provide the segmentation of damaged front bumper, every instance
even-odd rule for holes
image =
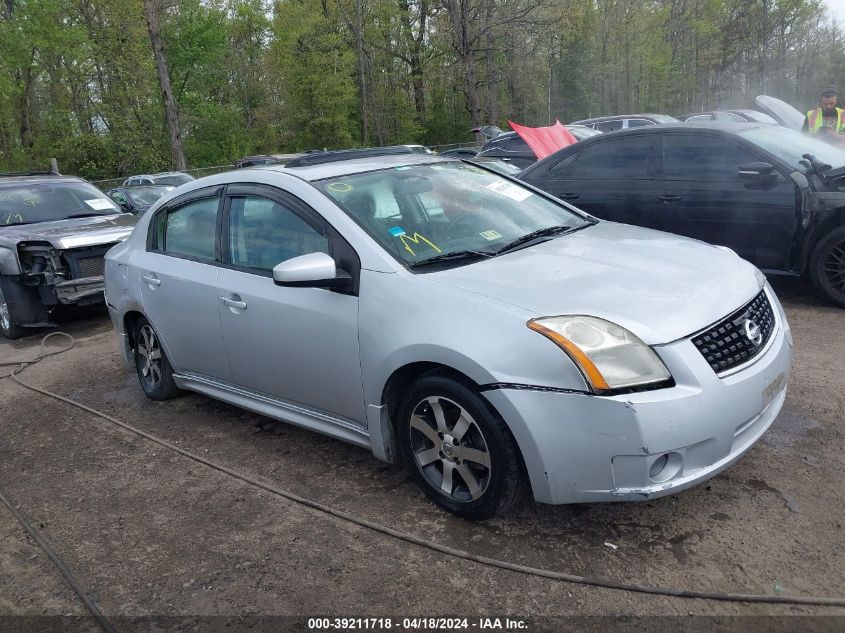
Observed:
[[[75,304],[86,298],[94,298],[103,299],[105,285],[103,276],[94,276],[77,279],[73,279],[56,283],[54,287],[57,299],[61,304]]]
[[[656,349],[675,379],[675,387],[615,396],[606,396],[523,389],[497,389],[483,393],[507,422],[522,452],[536,501],[553,504],[652,499],[687,489],[718,474],[739,459],[769,428],[783,406],[791,363],[792,337],[784,315],[778,304],[777,327],[769,347],[748,366],[733,375],[718,377],[688,338]]]

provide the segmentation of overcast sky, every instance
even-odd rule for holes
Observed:
[[[832,14],[837,20],[838,24],[845,26],[845,0],[825,0]]]

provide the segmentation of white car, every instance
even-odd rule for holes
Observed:
[[[142,388],[153,399],[167,399],[185,388],[370,449],[380,460],[405,462],[427,495],[440,506],[463,517],[481,519],[506,510],[529,487],[536,501],[550,504],[649,499],[689,488],[728,467],[758,440],[782,409],[790,367],[792,338],[782,307],[761,273],[730,250],[656,231],[600,221],[533,188],[478,165],[395,149],[311,154],[287,163],[205,177],[166,195],[142,217],[130,238],[107,253],[106,300],[128,364],[135,366]]]

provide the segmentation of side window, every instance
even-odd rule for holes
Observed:
[[[622,129],[624,121],[622,120],[611,120],[609,121],[604,121],[600,122],[595,125],[595,129],[596,129],[602,132],[608,132]]]
[[[569,178],[590,180],[605,179],[649,179],[648,167],[652,157],[655,135],[630,135],[621,135],[616,139],[595,143],[583,149],[569,171]]]
[[[117,191],[110,192],[110,197],[116,202],[121,205],[129,204],[125,195],[121,192]]]
[[[739,180],[738,172],[741,165],[761,160],[760,158],[734,141],[700,134],[669,134],[664,136],[663,153],[663,163],[664,179],[670,180],[711,181],[734,182]]]
[[[631,128],[647,126],[654,125],[654,122],[644,119],[627,119],[627,128]]]
[[[714,119],[713,115],[709,114],[703,114],[691,116],[686,118],[685,122],[692,122],[709,121]]]
[[[549,176],[556,179],[565,178],[570,170],[570,167],[578,157],[580,153],[575,152],[553,165],[549,170]]]
[[[529,149],[526,142],[522,138],[517,136],[508,140],[504,146],[504,149],[509,152],[521,152],[528,151]]]
[[[266,271],[271,271],[276,265],[291,258],[315,252],[330,254],[328,237],[305,221],[291,209],[272,200],[258,196],[245,195],[230,197],[228,244],[231,263],[237,266]]]
[[[182,206],[158,214],[155,220],[155,242],[152,248],[172,254],[189,256],[207,260],[215,260],[216,229],[219,198],[215,196],[192,201]]]

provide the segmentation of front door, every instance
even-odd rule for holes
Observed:
[[[627,133],[611,138],[590,142],[578,153],[569,155],[558,163],[549,167],[543,182],[531,182],[556,196],[601,219],[644,226],[652,226],[655,207],[653,171],[653,161],[656,135]]]
[[[314,252],[328,253],[338,260],[337,251],[347,246],[320,216],[297,199],[275,188],[252,186],[229,187],[224,212],[223,240],[224,262],[218,281],[218,298],[224,339],[235,384],[248,389],[343,417],[362,426],[366,424],[358,341],[358,297],[325,289],[276,286],[272,277],[272,268],[290,258]]]
[[[194,192],[189,199],[181,199],[160,209],[152,220],[149,248],[135,259],[137,272],[140,276],[143,310],[162,340],[169,359],[177,373],[192,373],[229,381],[231,376],[222,337],[218,307],[217,278],[216,227],[222,200],[222,188]]]
[[[735,140],[727,137],[680,133],[664,135],[662,170],[659,174],[656,186],[658,200],[661,207],[659,229],[729,247],[762,269],[787,271],[798,223],[798,197],[795,183],[785,175],[776,171],[767,182],[743,180],[739,174],[741,166],[756,162],[769,162],[768,158],[757,154]]]

